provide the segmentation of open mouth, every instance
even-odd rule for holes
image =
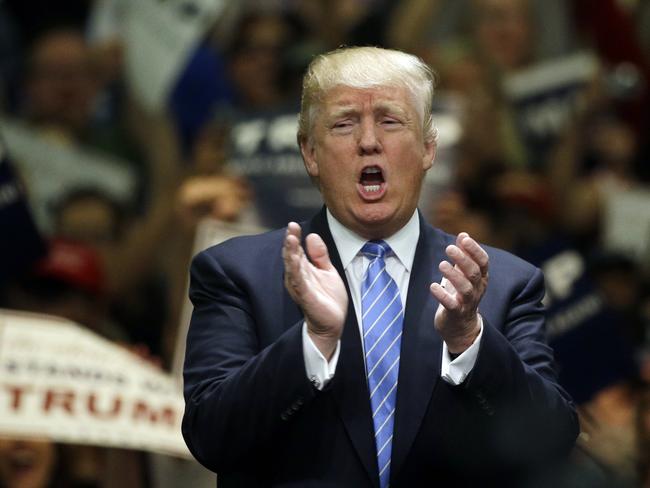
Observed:
[[[358,188],[362,196],[366,199],[374,199],[382,196],[385,190],[385,182],[382,170],[377,166],[369,166],[362,169],[358,184]]]

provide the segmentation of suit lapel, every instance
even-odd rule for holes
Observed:
[[[441,260],[445,259],[443,243],[433,229],[421,217],[420,236],[414,259],[410,280],[404,319],[397,393],[396,413],[392,451],[391,476],[394,480],[404,462],[422,422],[433,391],[440,377],[442,343],[439,334],[435,331],[433,321],[438,304],[429,291],[430,284],[435,281],[440,282],[441,276],[438,265]]]
[[[365,373],[365,367],[358,324],[345,273],[336,247],[327,224],[325,208],[310,222],[310,228],[304,230],[319,234],[323,239],[329,252],[330,258],[345,283],[348,294],[349,304],[347,316],[341,340],[341,348],[336,373],[329,386],[348,434],[374,486],[379,485],[375,443],[369,396]]]

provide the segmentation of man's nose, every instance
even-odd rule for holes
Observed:
[[[360,125],[359,144],[359,150],[360,154],[371,154],[381,152],[381,142],[377,130],[377,126],[373,120],[363,120]]]

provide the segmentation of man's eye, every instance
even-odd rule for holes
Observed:
[[[394,125],[400,125],[401,123],[402,122],[398,120],[393,118],[386,118],[382,120],[382,124],[385,125],[391,126]]]
[[[343,129],[348,128],[352,126],[352,122],[348,120],[344,120],[346,121],[340,121],[333,124],[333,128],[338,129]]]

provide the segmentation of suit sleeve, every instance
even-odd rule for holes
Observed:
[[[259,344],[257,327],[250,298],[242,282],[228,275],[213,253],[203,252],[193,260],[190,271],[190,296],[194,309],[188,333],[184,372],[184,391],[186,406],[182,426],[182,433],[191,452],[202,464],[213,471],[226,472],[245,469],[247,459],[272,445],[272,439],[285,430],[293,415],[317,393],[306,376],[302,350],[301,321],[288,328],[276,341],[262,349]]]
[[[504,324],[492,324],[484,318],[484,329],[476,364],[464,385],[465,389],[488,418],[492,419],[488,424],[506,426],[514,433],[526,432],[526,436],[514,434],[511,446],[513,452],[522,451],[516,437],[531,439],[531,433],[538,441],[534,455],[545,457],[554,453],[560,455],[569,451],[574,444],[579,430],[575,408],[569,396],[558,384],[553,362],[553,353],[546,340],[544,309],[542,303],[544,292],[543,275],[539,269],[531,267],[531,273],[514,290],[506,313]]]

